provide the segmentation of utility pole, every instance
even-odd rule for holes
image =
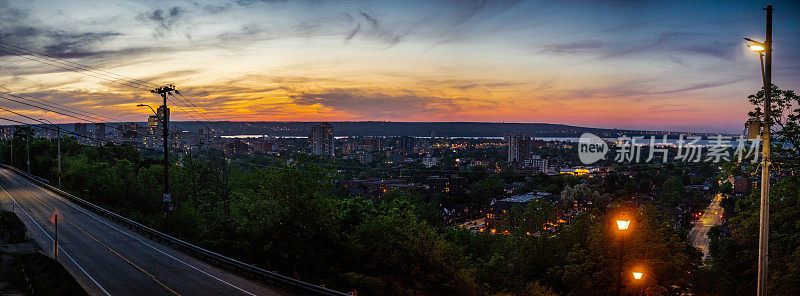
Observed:
[[[163,201],[165,206],[164,223],[163,221],[165,232],[168,228],[168,217],[171,210],[172,212],[172,206],[171,195],[169,192],[169,147],[168,143],[169,137],[168,133],[169,111],[167,107],[167,95],[172,92],[179,93],[173,84],[168,84],[151,90],[151,93],[160,94],[163,100],[163,105],[159,109],[162,115],[160,120],[163,128],[163,148],[164,182]]]
[[[762,151],[762,165],[760,215],[758,266],[757,289],[757,296],[767,296],[768,268],[768,262],[769,258],[768,249],[769,223],[769,198],[770,180],[769,167],[771,164],[770,154],[771,120],[771,73],[772,51],[772,15],[773,7],[769,4],[765,9],[767,12],[765,50],[764,81],[764,119]]]
[[[26,133],[26,156],[27,172],[30,173],[30,166],[29,141],[29,133]]]
[[[42,121],[46,121],[47,122],[51,125],[56,127],[57,131],[57,137],[58,157],[58,188],[61,189],[61,179],[62,177],[61,160],[60,137],[60,126],[54,124],[50,121],[45,119],[41,119]]]
[[[58,186],[60,190],[62,186],[61,182],[62,176],[61,156],[60,135],[60,126],[56,126],[57,130],[57,137],[58,157]]]
[[[620,241],[620,248],[618,264],[618,269],[617,290],[617,294],[618,296],[622,295],[622,287],[621,282],[623,277],[623,273],[624,245],[624,239],[623,237]]]
[[[57,260],[58,252],[58,214],[54,214],[54,222],[55,234],[53,255],[55,260]]]

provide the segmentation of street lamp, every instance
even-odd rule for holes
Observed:
[[[763,43],[747,38],[743,38],[751,43],[746,46],[751,50],[758,53],[761,61],[764,101],[764,106],[762,139],[761,184],[760,216],[758,261],[757,296],[767,296],[768,262],[769,258],[768,251],[769,215],[769,190],[770,186],[769,173],[769,167],[771,163],[770,155],[771,121],[771,75],[772,53],[772,15],[773,7],[769,5],[764,9],[767,11],[766,28],[766,39]]]
[[[61,139],[60,132],[60,128],[59,126],[54,124],[50,121],[46,119],[41,119],[41,121],[45,121],[51,125],[56,127],[57,131],[57,135],[58,159],[58,186],[59,190],[62,186],[61,184],[62,174],[61,158],[60,137]]]
[[[634,279],[638,280],[642,279],[643,275],[643,273],[641,272],[634,272],[632,273],[634,278]]]
[[[138,104],[137,107],[146,107],[150,108],[152,112],[156,115],[158,115],[156,111],[150,106],[146,104]],[[159,121],[162,121],[160,120],[162,119],[158,118]]]
[[[745,46],[749,48],[749,49],[760,54],[761,56],[766,50],[766,46],[764,43],[748,38],[743,38],[743,39],[752,43],[749,44]]]
[[[629,226],[630,222],[630,220],[617,220],[616,222],[619,230],[627,230]]]
[[[616,219],[616,225],[622,237],[620,237],[620,246],[618,266],[617,295],[622,295],[622,291],[621,284],[623,275],[624,255],[624,244],[625,240],[624,235],[629,229],[631,220],[622,218],[624,219]]]
[[[640,287],[639,288],[639,293],[640,295],[644,295],[644,287],[641,282],[643,281],[643,277],[644,273],[641,271],[635,270],[632,274],[634,279]]]

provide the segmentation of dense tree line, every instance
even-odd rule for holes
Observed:
[[[777,184],[773,183],[770,192],[769,277],[767,282],[769,293],[773,295],[800,295],[800,225],[796,222],[800,214],[800,178],[795,172],[800,166],[800,145],[800,98],[792,90],[782,90],[772,84],[772,142],[773,180],[779,180]],[[735,195],[730,182],[724,182],[720,190],[728,196],[721,203],[725,211],[726,223],[712,228],[707,235],[711,238],[710,249],[711,259],[703,269],[697,279],[697,290],[699,295],[754,295],[756,290],[760,201],[760,190],[754,190],[748,195]],[[728,164],[724,166],[725,176],[740,176],[757,178],[761,173],[756,164]],[[748,97],[755,109],[748,114],[754,120],[761,120],[763,116],[764,92],[761,90]]]
[[[381,199],[369,199],[340,192],[330,180],[336,173],[302,161],[271,163],[268,168],[232,164],[215,152],[171,160],[170,177],[175,209],[165,222],[161,200],[163,169],[160,159],[144,157],[129,147],[83,145],[66,136],[62,141],[63,165],[63,189],[141,222],[216,251],[307,281],[343,290],[357,289],[361,295],[594,295],[599,291],[614,292],[618,272],[619,238],[611,227],[613,212],[604,208],[580,215],[558,232],[541,235],[527,233],[527,225],[552,222],[555,206],[548,203],[533,203],[527,208],[514,210],[503,234],[476,233],[443,225],[438,204],[419,192],[390,192]],[[675,294],[690,288],[692,275],[699,265],[699,253],[686,243],[681,233],[666,225],[653,208],[633,208],[635,226],[627,238],[625,269],[629,270],[635,264],[647,266],[651,281],[646,285],[651,294]],[[31,172],[55,183],[57,179],[55,140],[30,137]],[[487,203],[486,196],[502,196],[502,177],[486,174],[475,179],[476,185],[466,194],[473,203]],[[14,134],[14,166],[25,169],[25,135],[31,131],[23,127]],[[541,176],[525,186],[566,188],[580,183],[576,178],[548,178]],[[2,144],[4,164],[10,161],[10,142]],[[633,293],[637,288],[625,277],[625,291]],[[607,209],[624,206],[617,202]],[[576,187],[585,192],[585,185]]]

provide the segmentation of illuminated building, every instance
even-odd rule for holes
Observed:
[[[334,156],[334,145],[333,126],[328,123],[320,123],[320,124],[312,126],[312,130],[309,138],[311,146],[312,154],[316,155],[329,156]]]

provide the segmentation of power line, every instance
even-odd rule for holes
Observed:
[[[193,106],[199,110],[200,110],[201,114],[202,114],[208,119],[212,122],[216,124],[221,130],[221,127],[218,122],[209,116],[203,109],[199,107],[190,100],[189,99],[189,98],[184,97],[183,94],[179,93],[177,94],[182,97]]]
[[[69,112],[73,114],[70,114],[58,111],[45,107],[33,105],[29,103],[11,98],[7,97],[9,96],[25,99],[25,98],[11,94],[0,94],[0,99],[3,99],[21,104],[39,109],[40,109],[46,112],[50,112],[64,116],[76,119],[80,121],[85,121],[91,123],[98,124],[98,122],[82,117],[74,112]],[[113,129],[120,130],[124,130],[119,123],[108,122],[109,126]],[[96,121],[102,121],[101,119]]]
[[[0,50],[11,54],[20,57],[78,73],[137,89],[148,90],[158,86],[158,85],[138,79],[129,77],[111,72],[74,62],[62,59],[24,48],[6,43],[0,42]],[[188,105],[190,104],[199,111],[194,110],[197,114],[205,116],[209,121],[214,122],[214,120],[195,104],[187,100],[188,104],[182,101],[181,103],[191,110],[194,108]],[[181,110],[197,121],[203,121],[198,119],[185,110]],[[37,58],[29,57],[32,56]]]
[[[0,93],[0,98],[28,106],[36,108],[66,116],[72,117],[80,120],[92,122],[95,121],[106,121],[92,115],[87,115],[80,113],[84,113],[77,109],[75,111],[56,105],[52,104],[48,104],[44,102],[35,100],[17,95],[9,93]],[[8,98],[8,96],[16,98],[21,100],[25,100],[29,102],[27,102],[16,100],[17,99]],[[48,108],[57,109],[63,111],[63,112],[53,110]],[[32,105],[33,103],[41,105],[40,106]],[[70,113],[74,115],[66,114],[62,112]]]
[[[21,93],[14,95],[12,90],[4,86],[0,86],[0,88],[6,90],[6,94],[18,97],[22,99],[26,99],[38,102],[45,105],[53,106],[57,106],[62,108],[62,110],[66,109],[73,110],[78,113],[82,113],[86,115],[86,116],[90,116],[99,120],[98,116],[99,117],[104,117],[113,121],[119,121],[121,120],[104,115],[95,113],[90,111],[86,111],[71,107],[61,104],[54,102],[50,102],[43,99],[34,97],[30,95],[26,95]]]
[[[140,90],[149,90],[157,85],[133,78],[98,69],[77,63],[57,58],[9,44],[0,42],[0,51],[33,61],[45,64],[92,77]],[[188,114],[193,117],[189,112],[182,110],[183,112]]]
[[[148,89],[157,86],[157,85],[141,80],[114,73],[78,63],[55,57],[35,51],[6,43],[0,41],[0,49],[8,53],[21,57],[27,55],[35,56],[43,60],[59,64],[61,66],[53,65],[53,66],[72,71],[76,68],[83,71],[90,72],[117,80],[122,80],[129,84],[138,85],[142,86],[144,89]]]

